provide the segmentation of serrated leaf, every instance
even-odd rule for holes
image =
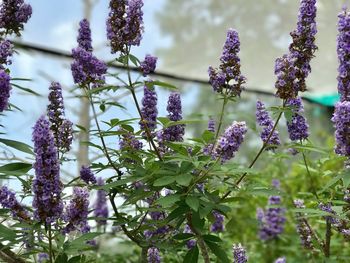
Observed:
[[[2,143],[10,147],[20,151],[23,152],[28,153],[33,155],[32,147],[24,143],[17,141],[11,140],[0,138],[0,143]]]
[[[191,196],[187,196],[185,200],[186,204],[193,210],[196,212],[198,211],[199,206],[200,202],[199,204],[199,199],[197,197]]]

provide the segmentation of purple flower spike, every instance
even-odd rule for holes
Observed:
[[[275,75],[277,76],[277,80],[275,84],[275,88],[277,89],[276,95],[282,99],[294,98],[297,96],[298,90],[295,85],[296,81],[296,77],[298,70],[296,66],[296,59],[292,54],[288,54],[276,59],[275,64]]]
[[[312,241],[312,234],[310,228],[307,226],[306,219],[302,219],[303,213],[297,213],[297,223],[296,230],[300,237],[301,243],[302,246],[307,249],[313,249],[314,247]],[[295,200],[294,201],[294,206],[299,209],[303,209],[305,208],[304,201],[299,199]]]
[[[63,230],[64,233],[68,233],[75,230],[78,230],[83,233],[86,233],[90,231],[90,227],[88,225],[87,221],[89,201],[89,191],[85,188],[78,187],[74,187],[73,191],[73,195],[71,200],[66,209],[65,213],[63,217],[64,221],[68,223]]]
[[[260,101],[257,101],[256,106],[257,110],[256,111],[256,117],[258,125],[264,127],[263,130],[260,135],[261,138],[264,143],[269,145],[266,149],[266,150],[270,150],[279,145],[280,145],[280,141],[278,131],[274,130],[271,136],[270,135],[274,126],[275,124],[269,115],[266,109],[264,104]],[[268,141],[269,135],[270,139]]]
[[[293,141],[297,141],[306,140],[309,136],[308,128],[309,128],[305,118],[301,115],[304,111],[301,98],[299,97],[292,99],[288,99],[286,106],[288,106],[292,107],[292,111],[293,113],[292,118],[290,122],[287,122],[287,126],[290,139]]]
[[[234,244],[232,248],[233,251],[234,263],[244,263],[248,262],[248,257],[247,257],[245,248],[240,244]]]
[[[285,257],[279,257],[281,258],[277,258],[274,262],[275,263],[286,263],[287,262]]]
[[[339,63],[337,81],[338,79],[338,92],[340,96],[340,101],[350,101],[350,66],[348,62],[348,59],[350,55],[350,48],[349,50],[350,42],[350,14],[345,7],[339,15],[338,28],[337,47],[337,51]]]
[[[45,263],[49,262],[49,255],[46,253],[39,253],[38,256],[38,263]]]
[[[148,249],[147,253],[147,257],[148,263],[161,263],[161,259],[159,249],[155,247],[152,247]]]
[[[60,180],[60,170],[58,156],[58,152],[54,142],[54,138],[50,128],[50,122],[42,115],[36,123],[33,129],[33,137],[35,158],[35,162],[33,166],[35,171],[35,178],[33,181],[33,188],[34,196],[33,201],[34,215],[35,219],[44,222],[51,223],[61,216],[63,209],[63,204],[61,199],[61,195],[63,186]]]
[[[107,197],[106,199],[107,194],[105,190],[101,189],[100,188],[97,192],[97,197],[94,206],[94,216],[97,218],[102,218],[98,220],[96,220],[97,225],[106,225],[107,223],[106,218],[108,218],[108,212]],[[97,180],[97,185],[101,186],[104,185],[104,182],[102,178],[100,176]]]
[[[316,7],[316,0],[301,0],[297,25],[297,29],[290,33],[293,39],[293,41],[289,48],[290,51],[296,59],[295,65],[298,69],[297,78],[295,84],[297,91],[303,92],[306,91],[306,86],[305,81],[311,71],[310,62],[314,56],[314,52],[317,50],[317,46],[315,44],[315,37],[317,32],[316,19],[317,8]]]
[[[154,56],[147,54],[145,57],[144,61],[140,63],[140,68],[142,72],[145,77],[150,74],[154,72],[155,71],[158,58]]]
[[[143,4],[143,0],[129,0],[128,5],[126,11],[126,25],[124,29],[124,34],[126,35],[128,42],[127,42],[129,46],[139,46],[142,39],[142,34],[144,30],[143,23],[143,14],[142,10]]]
[[[59,130],[65,118],[65,112],[63,98],[62,93],[62,89],[61,85],[57,82],[52,82],[49,88],[50,92],[48,96],[49,102],[49,104],[47,108],[47,113],[49,120],[51,124],[50,128],[52,131],[54,135],[55,139],[55,143],[58,147],[59,143]]]
[[[233,158],[240,147],[244,139],[245,135],[247,131],[247,127],[245,122],[238,122],[234,121],[231,126],[230,126],[226,129],[224,133],[219,139],[214,150],[214,157],[217,158],[221,158],[222,163],[223,163]]]
[[[0,27],[3,31],[1,33],[10,34],[14,33],[18,36],[21,36],[20,31],[22,31],[25,23],[27,23],[32,14],[32,7],[28,4],[24,3],[24,0],[4,0],[0,6]]]
[[[142,107],[141,111],[143,119],[143,123],[141,120],[140,123],[140,127],[144,132],[145,133],[146,132],[146,128],[144,122],[146,122],[147,127],[151,134],[152,136],[152,132],[156,129],[157,125],[157,116],[158,112],[157,107],[157,95],[153,87],[152,88],[145,85],[144,90],[144,95],[142,101]]]
[[[224,93],[224,90],[232,96],[239,96],[243,88],[242,85],[246,82],[246,78],[241,74],[240,66],[241,68],[240,59],[238,55],[240,48],[240,43],[238,33],[235,29],[229,29],[227,33],[227,37],[224,45],[223,52],[220,59],[221,63],[219,69],[215,69],[210,66],[208,70],[209,76],[209,81],[215,91],[219,93]]]
[[[1,188],[0,186],[0,203],[3,208],[11,209],[10,210],[11,212],[13,217],[20,220],[21,221],[26,221],[30,219],[28,212],[18,201],[16,198],[16,196],[15,192],[9,190],[6,186],[2,186]]]
[[[9,65],[12,64],[11,58],[13,54],[14,50],[14,47],[10,40],[4,40],[0,42],[0,68],[2,68],[3,69],[5,65]]]
[[[10,77],[5,71],[0,69],[0,112],[2,112],[8,108],[8,101],[10,97],[10,92],[11,88],[10,81]]]
[[[268,202],[268,207],[264,210],[260,208],[257,209],[257,219],[259,223],[259,235],[261,240],[266,241],[274,239],[278,237],[284,230],[284,225],[286,220],[285,215],[285,208],[281,207],[281,196],[270,196]]]
[[[79,47],[84,49],[87,51],[91,51],[93,50],[92,45],[91,31],[89,21],[86,19],[84,19],[80,21],[79,26],[80,24],[79,32],[77,40]]]
[[[190,249],[194,248],[195,247],[197,243],[195,239],[191,239],[187,241],[186,244],[187,248]],[[184,233],[193,234],[192,230],[190,229],[189,225],[186,224],[184,228],[183,234]]]
[[[216,125],[215,121],[215,119],[214,121],[211,117],[208,122],[208,128],[207,130],[213,133],[215,133],[216,129],[215,128],[215,123]]]
[[[220,213],[217,211],[213,211],[213,215],[215,219],[215,222],[211,225],[210,230],[212,232],[218,233],[219,232],[223,232],[224,230],[224,216]]]
[[[97,181],[96,180],[95,176],[91,170],[90,167],[82,166],[80,170],[80,178],[87,184],[91,183],[92,184],[96,184]]]

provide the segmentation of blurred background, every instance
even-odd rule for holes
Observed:
[[[256,140],[248,140],[247,150],[254,149],[260,144],[255,127],[255,105],[257,98],[265,101],[268,106],[278,106],[281,102],[273,96],[275,91],[274,60],[287,52],[291,38],[288,33],[296,27],[299,1],[277,0],[217,0],[144,0],[144,15],[145,31],[141,46],[133,49],[132,53],[141,59],[148,53],[159,57],[157,72],[170,74],[175,78],[165,78],[154,76],[177,86],[183,95],[183,108],[186,119],[202,119],[204,123],[198,123],[187,127],[187,136],[199,135],[204,128],[209,115],[216,118],[219,111],[218,101],[210,86],[206,84],[208,80],[207,69],[209,65],[218,66],[227,29],[233,27],[240,33],[242,73],[247,77],[247,91],[242,93],[241,99],[235,104],[228,107],[225,116],[225,122],[230,123],[234,119],[248,121],[252,132],[248,135]],[[70,69],[71,60],[66,57],[77,44],[76,40],[79,21],[84,17],[90,19],[95,54],[106,61],[116,59],[110,53],[106,36],[105,22],[108,15],[108,0],[63,0],[59,1],[35,0],[26,0],[33,6],[33,14],[20,39],[14,39],[20,45],[11,67],[12,77],[31,78],[30,82],[22,82],[21,85],[30,88],[43,96],[24,95],[15,88],[12,93],[11,102],[22,109],[20,113],[16,110],[6,113],[2,120],[6,137],[31,144],[31,129],[37,118],[46,111],[48,88],[51,81],[59,81],[64,87],[67,116],[75,123],[89,129],[90,123],[87,103],[73,97],[80,94],[74,87]],[[312,72],[307,81],[309,91],[305,95],[306,112],[311,128],[311,139],[324,143],[326,137],[333,133],[331,121],[332,107],[337,99],[337,57],[336,52],[337,16],[343,5],[350,1],[341,0],[318,0],[318,27],[317,44],[319,48],[311,64]],[[129,118],[137,116],[134,106],[129,98],[116,93],[107,98],[114,99],[127,108],[127,111],[112,109],[98,117],[102,120]],[[77,144],[73,153],[78,157],[78,161],[70,164],[75,166],[88,163],[92,157],[87,154],[87,147]],[[169,91],[158,90],[160,116],[166,116],[166,99]],[[87,140],[86,134],[76,135],[81,141]],[[280,132],[285,133],[282,121]],[[117,141],[110,142],[117,147]],[[143,93],[138,92],[140,100]],[[112,79],[108,84],[114,84]]]

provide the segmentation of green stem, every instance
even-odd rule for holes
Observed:
[[[310,182],[310,187],[312,192],[315,196],[318,200],[319,199],[315,186],[313,182],[313,178],[309,169],[309,167],[307,163],[306,157],[303,151],[302,153],[304,164],[306,168],[307,172]]]
[[[53,263],[53,256],[52,243],[52,239],[51,224],[49,224],[48,227],[48,233],[49,249],[49,262],[52,263]]]
[[[330,256],[330,251],[331,235],[331,224],[330,220],[327,219],[326,222],[326,234],[325,239],[324,254],[326,258],[329,258]]]
[[[221,127],[223,123],[223,119],[224,111],[228,101],[227,96],[228,95],[224,94],[224,100],[222,105],[222,109],[221,109],[219,121],[218,126],[215,137],[215,142],[216,142],[220,133]]]

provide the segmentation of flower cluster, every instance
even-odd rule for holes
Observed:
[[[298,20],[297,25],[297,29],[290,33],[293,39],[293,41],[289,48],[289,53],[276,60],[275,67],[275,75],[277,76],[277,80],[275,86],[277,90],[276,95],[282,99],[294,98],[298,96],[298,91],[302,92],[306,90],[306,86],[305,82],[307,77],[311,71],[310,62],[317,47],[315,44],[315,36],[317,32],[315,19],[316,17],[316,0],[301,0]]]
[[[61,216],[63,209],[63,204],[61,199],[62,185],[60,178],[60,170],[58,156],[58,152],[54,142],[54,138],[51,130],[49,121],[43,116],[37,121],[33,129],[33,137],[35,158],[35,162],[33,166],[35,171],[35,178],[33,181],[33,188],[34,196],[33,200],[34,214],[35,219],[45,222],[50,223],[57,219]]]
[[[20,31],[23,30],[24,24],[27,23],[32,14],[32,7],[28,4],[24,3],[24,0],[3,0],[0,6],[0,27],[2,30],[1,34],[15,33],[18,36],[20,36]]]
[[[185,132],[185,125],[183,124],[177,124],[168,127],[158,133],[157,136],[160,143],[165,142],[178,142],[183,141],[183,137]],[[182,111],[181,98],[179,93],[171,93],[169,97],[167,105],[168,117],[169,120],[174,122],[183,120],[182,119]]]
[[[125,131],[121,136],[122,137],[120,141],[119,140],[119,145],[121,150],[132,151],[136,151],[141,149],[143,145],[142,144],[138,139],[136,139],[134,135],[130,132]]]
[[[281,196],[270,196],[268,202],[269,207],[264,210],[260,208],[257,209],[257,219],[259,223],[259,228],[260,226],[259,233],[260,239],[265,241],[277,238],[284,230],[284,225],[286,220],[285,215],[285,208],[281,207]]]
[[[10,76],[4,70],[0,69],[0,112],[2,112],[8,108],[8,99],[9,101],[11,87],[10,82]]]
[[[148,263],[161,263],[161,259],[159,249],[155,247],[150,247],[147,252],[147,257]]]
[[[81,180],[82,180],[87,184],[91,183],[92,184],[96,184],[97,181],[96,180],[95,176],[91,170],[90,167],[84,166],[82,166],[80,170],[80,176]]]
[[[64,221],[68,223],[63,230],[64,233],[68,233],[72,231],[77,230],[81,231],[82,233],[86,233],[90,231],[90,228],[87,222],[87,218],[89,211],[88,212],[89,200],[89,193],[87,189],[79,187],[74,187],[72,199],[66,208],[66,210],[63,216]]]
[[[343,102],[338,102],[335,106],[335,110],[334,114],[332,118],[332,122],[334,123],[336,144],[335,151],[337,154],[345,156],[350,157],[350,122],[350,101],[345,101]]]
[[[312,241],[312,234],[310,228],[308,227],[306,219],[302,219],[303,213],[298,212],[297,215],[297,224],[296,229],[297,227],[297,233],[299,234],[301,242],[301,245],[305,248],[309,249],[313,249],[314,247]],[[303,200],[302,200],[296,199],[298,200],[294,200],[294,206],[298,209],[304,209],[305,207]]]
[[[141,9],[143,5],[143,0],[111,0],[109,6],[110,8],[109,17],[107,20],[107,37],[110,42],[112,54],[120,51],[123,52],[127,52],[128,47],[134,45],[138,46],[142,38],[143,28],[143,13]]]
[[[12,214],[13,217],[22,220],[26,221],[30,219],[30,217],[28,211],[20,204],[16,198],[15,192],[9,190],[6,186],[2,186],[1,188],[0,186],[0,203],[2,207],[10,210]]]
[[[230,126],[226,129],[224,133],[219,139],[217,143],[213,152],[215,158],[221,158],[222,163],[223,163],[233,158],[238,150],[244,139],[245,135],[247,131],[247,127],[245,122],[238,122],[234,121],[231,126]]]
[[[232,248],[233,252],[234,261],[232,262],[237,263],[244,263],[248,262],[248,258],[246,254],[246,250],[244,248],[241,244],[234,244]]]
[[[293,55],[296,59],[295,65],[298,69],[297,76],[296,74],[297,82],[295,83],[297,91],[303,92],[306,91],[306,87],[305,80],[311,71],[310,62],[313,57],[314,52],[318,49],[315,43],[315,36],[317,32],[316,21],[316,15],[317,11],[316,4],[316,0],[302,0],[300,4],[299,14],[298,19],[297,25],[297,29],[290,33],[292,37],[293,41],[290,46],[289,50]]]
[[[39,253],[37,258],[38,262],[39,263],[47,263],[49,260],[49,255],[46,253]]]
[[[241,74],[241,68],[240,59],[238,55],[240,48],[240,43],[239,39],[238,32],[233,29],[229,29],[227,33],[227,37],[223,48],[223,52],[220,59],[221,63],[219,69],[215,69],[210,66],[208,70],[209,77],[209,81],[215,91],[219,93],[226,93],[232,96],[239,96],[243,88],[242,85],[246,82],[246,78]]]
[[[219,212],[214,210],[213,213],[213,215],[215,219],[214,223],[211,225],[210,230],[212,232],[223,232],[224,230],[224,216],[220,213]]]
[[[0,68],[4,69],[4,65],[10,65],[12,62],[10,58],[12,57],[14,51],[14,47],[10,40],[2,40],[0,43]]]
[[[96,200],[94,204],[94,216],[99,219],[96,220],[97,225],[106,225],[107,223],[106,218],[108,218],[108,208],[106,196],[107,194],[105,190],[101,189],[100,188],[97,192],[97,196]],[[104,182],[102,178],[100,176],[97,180],[97,185],[100,186],[104,185]]]
[[[300,97],[296,97],[298,98],[288,99],[286,105],[292,108],[293,115],[290,121],[287,121],[287,125],[289,136],[292,141],[298,141],[305,140],[308,138],[309,134],[308,129],[309,127],[304,116],[302,116],[303,111],[304,113],[304,108],[302,104],[302,101]]]
[[[279,257],[281,258],[277,258],[274,262],[275,263],[286,263],[287,262],[285,257]]]
[[[79,32],[77,40],[78,44],[79,47],[86,50],[87,51],[91,51],[93,50],[92,45],[91,31],[89,21],[86,19],[84,19],[80,21],[79,26],[80,24]]]
[[[157,125],[157,116],[158,112],[157,107],[157,95],[153,87],[148,87],[147,84],[144,88],[144,95],[142,101],[142,107],[141,111],[142,119],[140,122],[140,127],[144,132],[144,136],[146,132],[146,125],[148,130],[152,136],[152,132],[156,129]]]
[[[266,109],[264,104],[260,101],[257,101],[256,106],[256,117],[258,125],[264,127],[263,130],[260,135],[261,138],[264,143],[269,145],[266,149],[268,150],[279,145],[280,145],[280,141],[278,131],[274,130],[272,133],[273,128],[275,124],[269,115]]]
[[[107,71],[107,67],[105,63],[97,58],[92,54],[91,34],[88,21],[84,19],[80,22],[80,26],[78,39],[78,47],[72,50],[72,55],[74,59],[73,63],[71,65],[71,69],[73,77],[75,83],[82,86],[87,85],[93,84],[94,87],[99,85],[104,82],[104,75]]]
[[[154,56],[147,54],[145,57],[144,62],[143,60],[140,64],[140,69],[143,74],[145,77],[150,74],[154,72],[155,71],[158,58]]]
[[[194,248],[196,246],[197,242],[195,239],[191,239],[187,241],[186,244],[187,248],[190,249]],[[184,229],[183,233],[192,234],[193,234],[193,233],[189,225],[186,224],[184,228]]]
[[[61,85],[57,82],[52,82],[49,89],[50,91],[48,98],[50,103],[47,107],[47,114],[51,125],[50,128],[53,133],[56,147],[63,152],[69,152],[73,138],[73,123],[65,118],[65,112]]]

